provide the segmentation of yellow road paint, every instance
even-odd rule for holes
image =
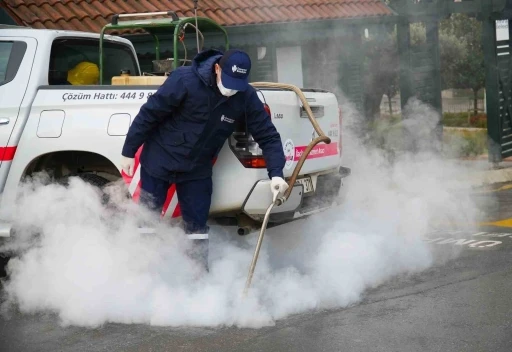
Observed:
[[[480,226],[491,226],[504,227],[508,227],[512,228],[512,218],[508,219],[506,219],[498,221],[492,222],[487,222],[479,223]]]
[[[498,191],[502,191],[512,189],[512,184],[507,184],[509,185],[505,185],[495,190]]]
[[[504,191],[512,189],[512,184],[508,184],[503,186],[502,186],[496,189],[491,189],[479,191],[474,192],[475,194],[479,194],[492,193],[497,192]]]

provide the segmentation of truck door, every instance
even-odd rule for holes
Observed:
[[[27,91],[37,43],[35,39],[26,37],[20,38],[0,36],[0,181],[6,173],[4,164],[13,160],[16,149],[16,145],[17,141],[9,141],[17,120],[19,116],[26,113],[30,106],[30,102],[23,103],[24,98]]]

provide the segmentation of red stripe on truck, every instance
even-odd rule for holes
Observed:
[[[168,212],[170,212],[172,218],[176,218],[181,217],[181,211],[179,201],[177,198],[176,186],[175,184],[171,184],[168,189],[167,196],[162,209],[161,215],[162,217]],[[140,177],[134,179],[137,170],[140,166],[140,157],[143,147],[142,145],[138,150],[135,156],[133,175],[134,176],[130,176],[121,171],[121,175],[127,187],[130,188],[132,182],[136,182],[136,186],[134,190],[130,191],[130,194],[132,191],[132,200],[137,203],[139,202],[141,187]],[[217,158],[211,161],[213,165],[215,165]],[[170,209],[171,203],[174,209]],[[177,202],[172,202],[174,198]]]
[[[312,159],[330,156],[338,155],[339,150],[338,149],[338,143],[333,142],[329,144],[318,144],[314,147],[312,149],[310,153],[306,159]],[[299,146],[295,148],[294,161],[298,161],[308,146]]]
[[[14,157],[17,147],[13,146],[15,147],[0,147],[0,161],[12,161]]]

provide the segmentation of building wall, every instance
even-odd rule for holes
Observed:
[[[230,43],[230,47],[245,50],[251,58],[252,66],[250,82],[263,81],[289,83],[295,84],[304,88],[313,88],[329,90],[336,94],[339,100],[348,99],[362,112],[364,100],[363,73],[363,59],[361,51],[361,39],[362,31],[361,27],[354,27],[333,38],[327,30],[322,38],[304,39],[299,42],[274,43],[270,42],[264,44],[260,42],[253,45],[245,43],[240,46],[235,40]],[[154,49],[151,38],[133,41],[139,56],[143,71],[151,70],[151,61],[154,56]],[[189,60],[196,54],[195,42],[187,42]],[[169,38],[161,41],[162,50],[170,49],[173,43]],[[162,52],[162,58],[171,57],[171,51]],[[209,39],[207,36],[204,44],[208,48]],[[287,61],[287,55],[291,58],[291,64]],[[294,71],[301,72],[294,75]],[[179,55],[183,57],[181,50]],[[213,48],[222,49],[216,46]]]
[[[250,78],[251,82],[275,82],[277,77],[276,62],[276,50],[275,46],[271,45],[267,45],[265,46],[256,46],[248,48],[248,52],[251,58],[252,64],[253,66]]]
[[[312,88],[326,89],[332,91],[340,91],[340,69],[342,61],[341,49],[337,43],[330,39],[321,40],[317,40],[308,42],[303,44],[303,61],[305,81],[305,86]]]
[[[362,114],[364,105],[363,66],[364,56],[363,58],[361,49],[361,39],[359,35],[360,30],[355,27],[353,32],[347,31],[347,35],[311,41],[303,43],[303,65],[305,86],[309,88],[314,88],[327,90],[333,92],[341,103],[343,100],[348,99]]]
[[[0,8],[0,24],[16,25],[14,24],[16,24],[12,19],[4,10]]]
[[[299,44],[294,46],[278,46],[276,49],[276,57],[277,81],[280,83],[292,84],[300,88],[304,88],[302,50],[302,48]]]

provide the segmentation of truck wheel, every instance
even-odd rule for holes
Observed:
[[[110,181],[103,177],[93,173],[81,173],[79,174],[71,174],[67,176],[61,178],[57,180],[57,183],[67,186],[69,185],[69,179],[73,177],[78,177],[83,181],[89,184],[98,188],[102,193],[102,204],[104,205],[109,202],[109,195],[102,191],[106,185],[110,183]]]
[[[0,279],[5,279],[7,276],[7,265],[11,257],[9,254],[0,254]]]
[[[85,182],[97,187],[102,188],[107,185],[110,181],[105,178],[93,173],[85,173],[81,174],[75,175],[84,181]]]
[[[71,174],[67,176],[57,179],[57,183],[67,186],[69,183],[69,179],[73,177],[77,177],[81,179],[83,181],[97,187],[102,188],[107,184],[110,183],[108,182],[110,181],[103,177],[93,173],[81,173],[77,174]]]

